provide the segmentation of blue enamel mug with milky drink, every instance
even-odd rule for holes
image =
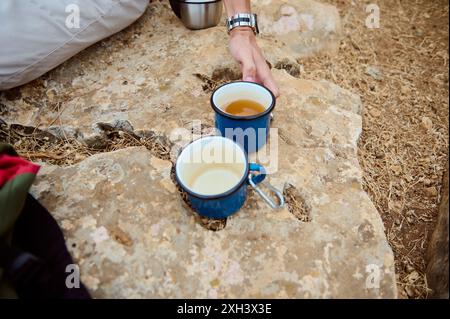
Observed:
[[[215,112],[215,126],[220,132],[222,136],[232,139],[237,143],[243,146],[246,153],[252,153],[257,151],[266,143],[269,133],[271,113],[275,107],[276,99],[270,90],[263,86],[253,82],[238,81],[227,83],[217,88],[213,93],[210,100],[212,108]],[[264,111],[258,114],[247,116],[235,115],[225,112],[226,107],[232,102],[243,99],[255,101],[264,107]]]
[[[274,209],[284,206],[284,199],[282,193],[268,184],[264,184],[278,197],[277,204],[257,185],[263,182],[266,176],[264,167],[258,164],[248,162],[247,155],[243,148],[230,139],[219,136],[208,136],[196,140],[186,146],[181,152],[176,161],[175,172],[176,181],[183,190],[187,193],[188,199],[192,207],[198,214],[211,218],[225,218],[237,212],[245,202],[247,195],[247,189],[249,185]]]

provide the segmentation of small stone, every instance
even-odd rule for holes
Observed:
[[[415,295],[415,291],[414,288],[410,286],[406,286],[405,289],[406,292],[409,298],[414,298],[416,294]]]
[[[76,139],[83,138],[83,133],[78,130],[78,129],[71,126],[66,126],[62,125],[64,126],[51,126],[46,130],[51,133],[57,137],[63,139]]]
[[[432,120],[428,117],[422,117],[422,119],[421,126],[426,129],[429,130],[431,130],[433,126]]]
[[[402,172],[402,167],[399,165],[395,165],[391,166],[391,169],[395,175],[400,175]]]
[[[422,37],[424,33],[423,32],[422,30],[418,29],[417,29],[414,34],[418,37]]]
[[[370,111],[369,109],[369,114],[373,116],[374,117],[378,117],[382,114],[381,113],[378,109],[374,108],[373,107]]]
[[[46,95],[50,103],[51,102],[55,102],[58,92],[57,91],[55,88],[52,88],[46,91]]]
[[[376,152],[375,156],[376,156],[377,159],[384,159],[385,157],[385,153],[383,152]]]
[[[367,66],[365,73],[365,74],[370,76],[375,79],[375,80],[380,81],[383,79],[381,72],[379,69],[379,68],[372,66]]]
[[[425,186],[430,186],[434,184],[434,181],[432,179],[426,178],[424,179],[422,180],[424,181],[422,181]]]
[[[438,195],[438,191],[437,191],[436,187],[428,187],[424,189],[424,192],[427,197],[434,197]]]
[[[139,86],[145,83],[146,81],[147,80],[143,77],[138,77],[135,81],[135,83],[138,87]]]
[[[112,123],[112,125],[113,127],[118,130],[129,132],[133,132],[134,130],[133,126],[132,125],[128,120],[118,119]]]
[[[402,95],[406,95],[410,93],[410,88],[408,86],[404,85],[403,85],[400,90],[401,90],[401,93]]]
[[[85,145],[93,149],[97,150],[101,150],[105,149],[108,145],[109,143],[106,138],[103,135],[93,134],[92,135],[86,138],[83,138],[82,141]]]

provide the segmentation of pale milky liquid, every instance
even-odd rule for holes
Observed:
[[[243,173],[243,164],[204,164],[194,173],[188,182],[188,185],[190,189],[197,193],[205,195],[215,195],[223,193],[229,190],[238,184],[242,177]]]

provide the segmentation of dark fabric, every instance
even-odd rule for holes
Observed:
[[[32,259],[32,257],[27,258],[23,256],[17,251],[9,249],[12,237],[13,228],[23,208],[29,190],[39,169],[39,166],[20,158],[11,145],[0,142],[0,244],[3,254],[0,255],[3,259],[3,263],[0,263],[0,297],[5,298],[16,298],[17,294],[5,277],[4,273],[5,271],[4,266],[12,257],[17,258],[17,262],[22,262],[24,266],[29,266]]]
[[[9,234],[23,206],[25,199],[30,187],[33,182],[40,167],[18,156],[11,145],[0,142],[0,240],[9,242]]]
[[[177,15],[178,18],[181,18],[180,12],[180,8],[179,1],[177,0],[169,0],[170,2],[171,7],[173,12]]]
[[[28,192],[38,170],[39,166],[20,158],[11,145],[0,143],[0,298],[90,298],[89,294],[84,286],[80,283],[80,288],[67,288],[66,283],[66,277],[72,273],[66,273],[66,267],[73,262],[71,257],[66,248],[63,235],[57,223],[44,207],[37,202]]]
[[[74,263],[66,247],[63,235],[58,225],[54,219],[44,207],[36,200],[32,196],[28,194],[24,207],[15,225],[12,240],[12,246],[19,251],[29,253],[23,257],[26,277],[18,280],[7,269],[5,272],[6,276],[16,291],[19,298],[31,299],[42,298],[68,298],[83,299],[90,298],[89,293],[81,282],[80,288],[68,288],[66,285],[66,279],[69,274],[66,270],[67,265]]]

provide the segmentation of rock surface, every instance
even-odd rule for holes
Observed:
[[[359,97],[328,82],[300,80],[301,66],[295,61],[303,53],[296,50],[296,33],[276,24],[282,18],[311,21],[295,12],[310,13],[321,27],[328,17],[337,23],[320,37],[320,31],[312,31],[321,41],[329,43],[331,34],[340,32],[334,11],[312,1],[278,1],[270,10],[263,6],[271,1],[259,1],[264,28],[269,31],[259,40],[283,94],[277,102],[272,127],[278,128],[278,171],[270,176],[271,184],[284,191],[288,203],[282,211],[272,212],[252,191],[242,210],[228,219],[225,228],[216,232],[206,229],[201,221],[183,201],[170,175],[177,148],[169,161],[159,158],[143,148],[130,148],[92,156],[77,165],[66,167],[44,165],[32,192],[54,215],[63,229],[73,256],[81,268],[82,279],[95,297],[198,298],[204,297],[293,298],[393,298],[397,295],[392,252],[386,240],[380,216],[361,186],[362,180],[357,157],[357,141],[361,132],[361,103]],[[207,127],[215,126],[209,100],[211,89],[219,83],[239,78],[238,69],[226,50],[227,36],[222,27],[199,31],[186,30],[169,10],[167,4],[153,2],[143,17],[135,25],[78,55],[43,78],[1,97],[0,102],[7,106],[6,120],[56,130],[56,123],[80,138],[92,138],[97,123],[132,123],[127,129],[152,130],[169,137],[175,128],[191,128],[195,119]],[[317,50],[318,46],[310,46],[310,52]],[[285,36],[289,43],[279,40]]]
[[[339,40],[341,33],[341,27],[339,14],[336,8],[332,5],[319,3],[315,1],[290,1],[268,0],[252,1],[253,10],[258,13],[258,18],[260,29],[263,35],[270,35],[286,44],[295,52],[302,56],[307,56],[319,52],[336,53],[338,49]]]
[[[434,298],[449,299],[449,172],[448,171],[444,174],[443,183],[443,187],[441,191],[441,202],[436,225],[428,246],[427,255],[427,271],[426,269],[427,282],[432,291],[430,298]]]
[[[269,177],[271,184],[284,191],[289,204],[282,210],[274,213],[253,194],[239,213],[228,219],[225,229],[215,232],[205,229],[179,195],[170,176],[172,161],[155,158],[144,148],[128,148],[116,152],[93,156],[73,167],[44,167],[32,192],[53,212],[64,229],[74,256],[81,267],[82,278],[96,297],[186,297],[325,298],[396,297],[396,290],[392,251],[386,241],[380,217],[361,186],[361,174],[356,155],[356,142],[361,131],[361,105],[358,97],[327,82],[315,82],[296,79],[281,71],[275,71],[276,78],[286,93],[279,99],[272,126],[279,129],[279,171]]]
[[[360,185],[360,178],[353,146],[344,145],[308,147],[294,141],[280,144],[280,152],[290,155],[281,160],[279,172],[271,176],[270,182],[277,187],[292,190],[288,197],[288,204],[282,211],[273,212],[252,193],[241,211],[229,218],[224,229],[216,232],[205,229],[182,199],[170,177],[172,163],[152,156],[145,148],[128,148],[115,152],[95,155],[76,165],[68,167],[44,166],[32,192],[53,214],[65,232],[70,250],[81,269],[82,279],[96,297],[131,298],[186,298],[242,298],[348,298],[377,297],[392,298],[396,295],[392,253],[386,242],[381,221],[375,209]],[[304,222],[297,216],[295,202],[303,202],[311,221]],[[380,282],[375,278],[374,287],[370,283],[371,267],[376,267]],[[303,131],[301,124],[291,122],[290,131]],[[351,125],[351,117],[358,119],[358,115],[350,113],[345,125]]]

